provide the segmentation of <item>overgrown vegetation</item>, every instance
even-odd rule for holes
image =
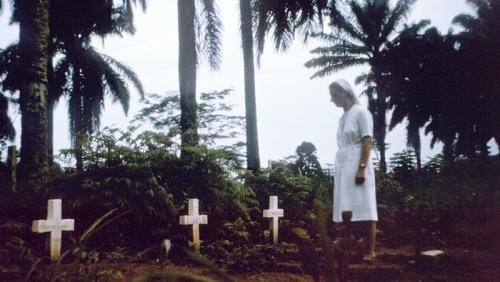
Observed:
[[[99,127],[105,94],[110,94],[127,113],[130,96],[127,80],[144,96],[143,86],[132,69],[109,56],[97,52],[91,45],[92,36],[133,33],[133,3],[146,9],[146,1],[74,1],[72,6],[65,1],[10,1],[14,10],[12,21],[20,25],[20,41],[0,50],[0,152],[16,137],[8,106],[19,106],[22,120],[21,153],[17,185],[12,180],[8,165],[0,161],[0,280],[69,281],[109,281],[126,278],[122,265],[138,264],[154,266],[164,270],[168,263],[208,268],[218,279],[232,281],[221,267],[233,272],[284,270],[310,274],[318,281],[321,272],[326,277],[334,277],[335,258],[331,242],[339,233],[331,218],[333,188],[332,171],[321,168],[314,144],[304,141],[290,157],[272,162],[265,169],[254,163],[244,168],[244,146],[248,145],[246,161],[259,159],[256,128],[247,131],[247,145],[241,140],[245,118],[234,114],[226,99],[233,93],[230,89],[196,95],[197,55],[205,54],[213,70],[220,65],[222,24],[214,1],[179,1],[180,53],[179,62],[180,93],[148,94],[142,109],[126,130]],[[476,14],[456,16],[452,23],[464,29],[459,33],[441,34],[426,21],[408,25],[404,24],[414,0],[399,0],[392,6],[389,0],[339,1],[285,1],[252,1],[254,8],[244,23],[251,36],[251,23],[256,24],[257,56],[262,53],[266,36],[272,31],[277,49],[288,49],[297,30],[306,41],[313,34],[328,44],[312,51],[316,56],[305,65],[321,69],[314,76],[324,76],[355,65],[369,65],[369,71],[356,79],[364,85],[375,124],[374,136],[381,156],[376,176],[379,218],[380,244],[386,247],[414,246],[417,259],[423,247],[472,246],[489,250],[500,248],[500,242],[488,240],[497,235],[496,225],[475,227],[498,214],[500,198],[500,156],[489,156],[488,140],[499,139],[498,61],[500,4],[491,0],[468,0]],[[76,231],[63,233],[63,255],[55,262],[49,262],[47,254],[47,236],[31,234],[31,220],[45,217],[47,199],[63,198],[63,217],[76,219]],[[72,148],[62,151],[54,163],[52,144],[53,111],[56,103],[63,94],[68,96]],[[179,226],[178,217],[186,213],[188,198],[199,198],[201,214],[208,214],[209,224],[201,226],[202,241],[201,255],[189,251],[189,228]],[[392,109],[389,128],[406,121],[408,150],[395,154],[386,167],[385,153],[386,115]],[[261,216],[271,195],[277,195],[286,216],[280,220],[280,243],[272,246],[268,221]],[[205,276],[166,271],[138,276],[134,281],[180,280],[185,281],[212,281]],[[432,135],[432,145],[438,141],[444,144],[443,153],[426,162],[420,159],[420,128]],[[247,122],[256,123],[256,106],[254,101],[247,104]],[[328,18],[332,33],[321,33],[324,19]],[[242,44],[249,51],[253,47],[248,35]],[[291,262],[301,266],[297,270],[286,264]],[[241,1],[248,13],[251,3]],[[166,238],[174,245],[167,251]],[[255,80],[248,73],[245,80]]]
[[[328,246],[325,236],[335,237],[338,233],[333,225],[320,222],[330,222],[333,188],[331,171],[323,169],[317,159],[315,146],[307,141],[299,145],[294,155],[273,163],[254,174],[243,169],[238,143],[225,147],[211,146],[211,140],[228,137],[217,133],[226,123],[220,124],[216,108],[231,112],[231,107],[225,104],[217,106],[229,92],[207,94],[200,109],[209,109],[199,114],[205,122],[201,128],[207,145],[190,148],[191,158],[179,157],[179,138],[175,119],[176,95],[170,96],[160,103],[149,102],[135,120],[135,124],[125,131],[111,128],[105,128],[82,139],[83,172],[73,169],[74,150],[66,150],[58,157],[67,167],[52,166],[48,183],[37,188],[20,186],[17,192],[2,189],[0,221],[2,252],[0,263],[4,270],[2,279],[25,277],[31,269],[45,269],[47,262],[44,240],[31,234],[29,226],[32,219],[44,217],[45,203],[49,198],[63,198],[63,217],[77,219],[75,232],[65,233],[64,245],[69,246],[86,233],[80,227],[91,226],[95,219],[111,210],[124,214],[85,240],[85,244],[71,249],[61,261],[66,266],[60,270],[60,280],[76,271],[85,277],[119,278],[121,263],[143,263],[156,264],[167,259],[159,244],[168,237],[175,245],[167,260],[182,264],[194,263],[182,249],[189,246],[189,229],[178,225],[178,216],[187,212],[187,198],[200,198],[201,213],[208,215],[210,225],[201,227],[203,244],[200,252],[218,264],[234,272],[279,269],[281,261],[306,262],[305,267],[315,260],[316,270],[323,260],[302,259],[304,255],[317,258],[306,250],[297,250],[295,244],[305,244],[295,234],[300,229],[310,239],[311,249]],[[446,241],[456,220],[452,214],[458,211],[463,215],[470,209],[495,205],[499,198],[499,179],[487,172],[500,170],[498,157],[456,160],[453,164],[444,164],[441,155],[431,159],[419,168],[414,151],[403,151],[392,158],[389,173],[377,172],[377,183],[380,218],[381,242],[386,245],[397,246],[406,244],[425,245],[443,245],[455,243]],[[262,217],[262,210],[267,208],[269,195],[278,195],[279,206],[285,210],[285,218],[281,220],[282,244],[273,247],[270,243],[267,220]],[[158,104],[172,111],[173,120],[160,118]],[[140,122],[147,122],[162,131],[151,131]],[[238,118],[234,117],[233,125],[237,125]],[[71,265],[81,265],[73,270]]]
[[[107,129],[90,136],[84,148],[85,170],[80,174],[71,169],[54,169],[53,177],[47,185],[35,191],[27,191],[25,187],[16,193],[3,190],[1,220],[2,267],[6,278],[25,276],[34,263],[45,263],[44,240],[32,235],[29,228],[31,220],[43,217],[47,198],[62,197],[64,203],[63,218],[77,218],[76,232],[65,233],[64,246],[82,235],[82,226],[90,226],[95,218],[112,209],[125,214],[94,234],[78,252],[69,254],[64,260],[65,264],[84,264],[79,271],[94,273],[103,264],[130,262],[154,263],[162,257],[160,242],[169,237],[177,247],[188,247],[189,229],[178,225],[178,215],[186,213],[187,198],[195,197],[200,199],[201,213],[208,214],[210,225],[201,227],[203,242],[201,252],[222,266],[234,271],[265,270],[274,269],[282,260],[300,260],[299,254],[284,245],[272,248],[265,234],[269,224],[262,216],[262,209],[267,208],[269,195],[278,195],[286,216],[282,221],[282,238],[285,242],[296,243],[287,230],[299,227],[307,231],[315,243],[321,246],[315,202],[320,201],[325,211],[331,211],[333,183],[329,174],[315,166],[307,168],[304,158],[314,159],[314,151],[307,150],[311,155],[307,156],[302,153],[299,145],[296,157],[275,162],[255,175],[239,169],[238,157],[234,152],[200,147],[193,151],[193,157],[187,161],[180,159],[174,152],[173,142],[167,135],[148,132],[134,134]],[[474,208],[496,205],[499,197],[500,180],[486,172],[500,169],[500,161],[495,157],[474,160],[466,159],[457,161],[451,166],[444,166],[439,156],[429,161],[418,171],[413,153],[406,151],[392,158],[392,169],[387,173],[377,173],[380,219],[383,245],[415,244],[415,220],[425,214],[419,222],[431,229],[422,233],[422,244],[448,244],[446,237],[456,219],[452,214],[458,211],[463,213]],[[174,250],[170,259],[177,263],[187,263],[186,256]],[[335,237],[333,226],[328,226],[329,233]],[[303,173],[314,170],[318,173]]]

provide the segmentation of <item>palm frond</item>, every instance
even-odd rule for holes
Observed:
[[[104,105],[104,94],[103,75],[100,68],[91,68],[87,67],[82,69],[82,117],[83,131],[90,134],[100,127],[100,119]]]
[[[368,85],[360,94],[360,96],[366,96],[370,100],[374,99],[374,97],[376,93],[376,87],[373,85]]]
[[[255,30],[254,35],[255,42],[257,54],[257,64],[260,64],[260,58],[263,53],[265,43],[266,35],[269,29],[269,24],[267,18],[266,12],[262,6],[263,5],[262,1],[256,1],[253,9],[255,15],[253,19],[253,26],[254,26],[253,30]]]
[[[432,138],[430,144],[430,146],[432,149],[437,141],[442,141],[442,131],[440,131],[440,129],[438,125],[439,122],[436,121],[431,119],[431,120],[427,125],[425,128],[425,134],[427,135],[430,133],[432,133]]]
[[[321,70],[315,73],[311,78],[323,77],[331,74],[338,71],[346,69],[350,67],[364,65],[368,63],[368,59],[352,56],[320,56],[322,57],[315,58],[307,62],[306,62],[305,66],[309,68],[321,68]]]
[[[371,73],[363,73],[357,77],[356,76],[355,83],[357,85],[364,83],[362,84],[368,85],[371,81],[372,83],[374,78],[373,73],[369,72]]]
[[[407,115],[407,109],[406,109],[402,106],[395,106],[390,121],[389,126],[389,130],[393,130],[396,126],[404,120]]]
[[[0,78],[3,78],[1,83],[4,90],[14,91],[19,90],[23,83],[23,77],[25,77],[22,65],[20,61],[19,53],[20,53],[18,44],[12,44],[0,51]]]
[[[361,93],[361,95],[364,95],[368,97],[368,108],[370,112],[374,115],[377,113],[377,109],[376,100],[374,97],[376,91],[375,87],[371,87],[371,86]]]
[[[489,2],[488,0],[466,0],[466,3],[473,8],[477,10],[483,9],[487,9],[490,7]]]
[[[68,83],[68,76],[70,72],[70,62],[67,57],[63,57],[62,59],[58,61],[56,65],[52,74],[53,78],[48,81],[51,81],[51,85],[49,85],[49,95],[48,99],[52,101],[57,101],[64,94],[66,90],[66,86]]]
[[[104,71],[104,76],[106,80],[109,92],[112,96],[114,102],[117,101],[120,103],[126,115],[129,109],[130,95],[125,82],[112,68],[108,66]]]
[[[420,135],[419,131],[421,126],[413,120],[412,115],[408,116],[408,120],[406,128],[407,132],[407,145],[413,147],[415,151],[415,152],[419,152],[421,146]]]
[[[88,65],[93,67],[98,73],[100,72],[105,82],[106,87],[114,102],[118,101],[122,106],[123,109],[126,114],[128,113],[130,97],[130,93],[128,89],[125,81],[120,75],[113,67],[116,67],[122,72],[129,69],[115,60],[111,61],[111,57],[108,56],[104,57],[104,55],[96,51],[91,47],[87,48],[85,53],[86,55]],[[127,76],[134,77],[133,73],[126,72],[128,73],[123,73]],[[109,64],[107,60],[110,60],[111,64]]]
[[[462,27],[467,30],[475,30],[478,24],[477,23],[477,19],[474,17],[470,15],[466,14],[460,14],[453,18],[452,23],[452,24],[461,26]]]
[[[316,22],[319,26],[323,26],[323,21],[324,11],[328,8],[329,0],[310,0],[308,1],[296,1],[294,7],[291,9],[298,14],[297,26],[301,26],[309,22]]]
[[[350,1],[349,4],[350,10],[355,19],[357,19],[353,22],[358,25],[361,29],[360,31],[365,35],[368,35],[373,32],[371,29],[372,24],[371,23],[372,19],[374,15],[373,11],[368,11],[370,2],[368,1],[365,2],[365,6],[363,7],[356,1]],[[383,1],[387,1],[385,0],[380,0]]]
[[[431,23],[431,21],[429,20],[422,20],[417,23],[410,26],[411,30],[412,28],[414,33],[418,33],[422,31],[424,28],[428,27]]]
[[[79,130],[81,126],[81,114],[82,110],[81,95],[79,94],[79,90],[74,84],[74,77],[76,76],[75,71],[79,71],[72,67],[71,74],[73,78],[72,85],[72,92],[70,96],[69,94],[68,105],[69,127],[70,136],[72,141],[76,142],[77,130]]]
[[[294,29],[293,24],[296,20],[297,15],[290,10],[289,5],[291,3],[284,2],[285,5],[281,6],[275,4],[271,4],[270,7],[271,9],[268,14],[269,20],[272,24],[273,28],[273,35],[275,46],[275,50],[280,51],[286,51],[289,47],[293,41],[294,35]]]
[[[119,72],[120,70],[121,75],[132,83],[141,96],[141,98],[144,98],[145,92],[143,88],[143,86],[140,80],[137,75],[131,68],[115,59],[105,54],[101,53],[99,53],[107,63],[113,65]]]
[[[399,0],[394,8],[390,13],[390,15],[387,20],[382,27],[382,30],[380,38],[383,40],[386,40],[392,32],[396,29],[398,25],[401,21],[406,19],[410,11],[412,6],[417,0]]]
[[[214,0],[200,0],[202,8],[200,18],[197,22],[200,26],[196,29],[200,32],[202,32],[203,36],[198,36],[203,40],[200,43],[201,55],[206,57],[211,69],[218,70],[222,60],[222,30],[223,26],[218,9]]]
[[[330,24],[334,29],[339,30],[345,31],[350,37],[362,42],[366,37],[361,30],[352,24],[348,17],[338,10],[335,4],[330,6]]]
[[[294,38],[294,34],[293,29],[290,25],[286,24],[280,24],[282,25],[277,25],[274,31],[275,46],[275,50],[280,51],[284,51],[288,50],[292,43]]]
[[[344,32],[340,30],[330,33],[325,33],[323,32],[319,33],[315,33],[311,35],[314,38],[323,41],[328,44],[334,45],[338,44],[342,44],[351,45],[359,47],[364,46],[359,44],[358,45],[359,40],[352,38]]]
[[[296,10],[300,11],[299,16],[295,24],[294,28],[302,38],[305,45],[311,35],[322,30],[323,26],[323,11],[327,8],[328,0],[320,0],[318,1],[298,1]]]
[[[147,0],[134,0],[132,1],[136,4],[138,3],[141,7],[143,12],[145,12],[147,8]]]
[[[0,95],[0,142],[3,138],[8,140],[13,141],[16,133],[15,129],[10,118],[8,114],[8,100],[1,92]]]
[[[255,39],[257,47],[257,61],[259,62],[264,49],[265,36],[272,31],[275,48],[275,50],[280,51],[287,50],[293,40],[294,29],[293,24],[296,20],[296,15],[289,10],[290,1],[254,1],[254,13]]]
[[[343,44],[340,44],[329,47],[320,47],[316,48],[311,51],[310,52],[314,54],[325,55],[339,55],[343,56],[348,55],[353,55],[364,56],[368,57],[367,52],[368,54],[369,49],[363,46],[362,46]]]
[[[115,16],[114,33],[115,33],[121,36],[121,32],[124,31],[133,34],[135,33],[134,18],[134,13],[133,8],[135,4],[141,6],[143,12],[145,12],[147,7],[147,0],[122,0],[122,5],[114,9],[115,13],[119,16]],[[108,34],[100,34],[102,37]]]
[[[324,12],[328,9],[329,0],[287,0],[279,1],[255,0],[253,3],[254,19],[255,41],[257,49],[257,60],[259,64],[264,48],[264,44],[267,34],[272,33],[272,38],[274,45],[276,51],[286,51],[291,45],[297,34],[301,37],[304,43],[307,42],[311,35],[322,30]]]

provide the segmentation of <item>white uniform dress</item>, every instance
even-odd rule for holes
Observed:
[[[338,222],[342,222],[342,211],[353,211],[352,221],[377,221],[378,217],[376,205],[376,196],[374,168],[371,159],[368,161],[365,173],[365,180],[363,184],[359,185],[355,184],[355,176],[360,164],[362,148],[361,146],[362,138],[366,136],[373,136],[373,119],[371,113],[364,107],[355,103],[348,111],[345,111],[340,120],[337,135],[337,140],[339,148],[336,154],[335,162],[334,185],[333,214],[333,221]]]

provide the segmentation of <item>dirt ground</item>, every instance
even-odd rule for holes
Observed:
[[[373,261],[362,261],[351,265],[350,271],[351,281],[500,281],[500,250],[461,248],[443,248],[445,254],[438,258],[427,258],[415,259],[413,247],[408,246],[396,249],[381,249],[377,259]],[[298,273],[280,272],[254,272],[250,273],[234,273],[230,275],[235,281],[249,282],[254,281],[285,282],[291,282],[314,281],[311,276]],[[222,280],[208,269],[194,267],[169,265],[162,271],[171,272],[192,273],[211,278],[217,281]],[[160,271],[159,266],[135,265],[130,265],[123,271],[125,275],[124,281],[128,281],[133,277],[146,273]],[[327,281],[326,277],[321,277],[321,281]],[[299,272],[300,264],[296,265]]]
[[[471,210],[454,223],[447,224],[446,236],[447,242],[444,246],[425,246],[422,250],[438,249],[445,251],[443,255],[437,257],[415,256],[415,246],[407,244],[389,248],[388,240],[380,240],[377,252],[377,258],[371,261],[361,260],[352,263],[350,267],[350,281],[403,281],[407,282],[428,281],[482,281],[489,282],[500,281],[500,208]],[[275,272],[260,271],[256,269],[249,272],[227,274],[236,281],[266,281],[273,282],[314,281],[313,277],[302,272],[302,265],[297,259],[289,258],[288,254],[279,261]],[[210,278],[216,281],[223,281],[222,278],[209,269],[201,267],[168,264],[164,269],[160,269],[160,263],[153,264],[132,264],[106,265],[120,271],[124,276],[120,281],[129,281],[136,277],[153,273],[162,272],[188,273]],[[319,281],[329,281],[328,277],[321,276]]]
[[[377,259],[370,261],[360,261],[350,265],[350,280],[355,281],[451,281],[483,281],[487,282],[500,281],[500,208],[489,209],[471,210],[462,218],[449,226],[449,231],[447,235],[448,243],[446,247],[427,246],[421,250],[438,249],[444,251],[444,255],[432,258],[421,256],[417,258],[415,254],[415,249],[413,245],[400,246],[396,248],[379,246]],[[273,282],[314,281],[311,276],[302,274],[300,262],[292,262],[281,263],[275,272],[230,273],[230,276],[236,281],[268,281]],[[217,281],[222,280],[205,268],[170,265],[162,271],[189,272],[212,278]],[[159,267],[155,266],[138,265],[127,267],[124,272],[125,276],[124,281],[141,274],[159,271]],[[319,281],[329,281],[326,277],[322,276]]]

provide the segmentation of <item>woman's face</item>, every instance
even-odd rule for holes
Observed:
[[[338,107],[342,107],[345,105],[348,98],[346,93],[344,92],[338,92],[333,94],[331,93],[330,92],[331,97],[331,101]]]

